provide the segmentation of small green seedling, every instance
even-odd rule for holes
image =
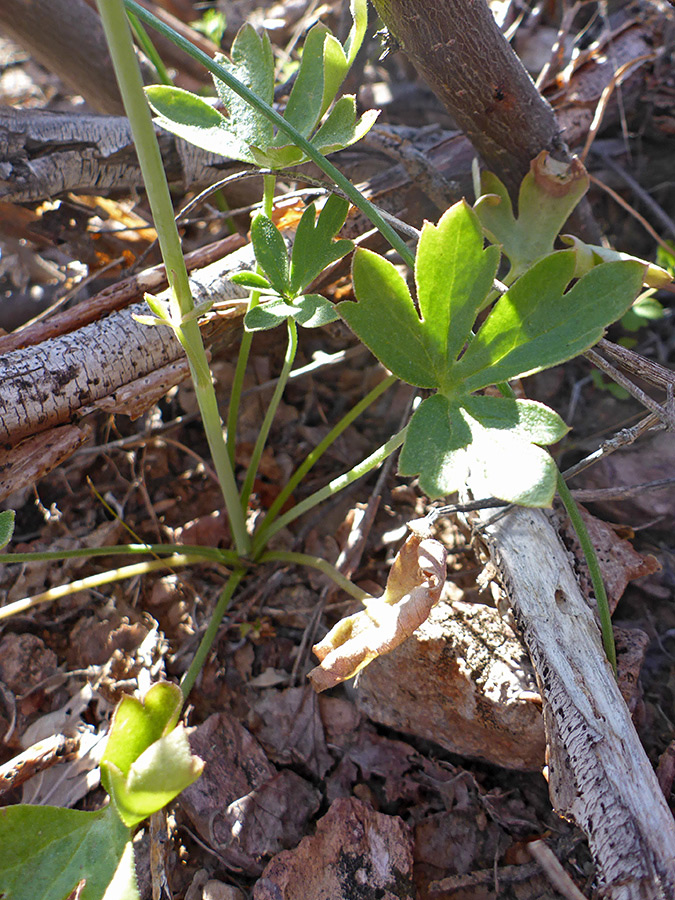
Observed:
[[[142,702],[131,696],[124,697],[116,708],[101,765],[101,782],[110,795],[111,805],[99,811],[93,812],[41,806],[19,805],[0,810],[0,844],[3,849],[3,864],[0,868],[0,892],[6,900],[62,900],[78,887],[80,900],[138,900],[131,830],[141,821],[159,810],[199,777],[203,768],[203,762],[191,753],[185,729],[177,724],[184,696],[177,684],[159,683],[152,686]]]
[[[324,269],[353,250],[354,244],[349,240],[333,240],[346,219],[349,203],[336,195],[330,195],[317,219],[315,204],[310,204],[304,212],[298,225],[291,255],[289,260],[283,236],[271,220],[263,214],[256,216],[251,227],[251,238],[260,273],[238,273],[230,280],[260,293],[262,305],[254,307],[247,313],[244,325],[249,332],[273,328],[290,319],[307,328],[320,327],[338,319],[335,306],[320,294],[304,294],[305,290]]]

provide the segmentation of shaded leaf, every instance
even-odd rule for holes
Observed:
[[[247,312],[244,321],[245,330],[252,332],[274,328],[282,324],[290,317],[294,317],[296,310],[294,306],[282,298],[277,298],[268,302],[264,302]]]
[[[13,535],[15,524],[15,511],[11,510],[5,510],[0,513],[0,549],[1,549],[8,545]]]
[[[339,318],[334,304],[319,294],[309,294],[297,298],[293,304],[296,311],[294,317],[299,324],[307,328],[316,328],[332,323]]]
[[[95,812],[40,806],[18,805],[0,809],[0,845],[2,849],[2,861],[0,865],[0,889],[6,900],[64,900],[82,881],[86,882],[79,895],[80,900],[100,900],[111,883],[130,841],[130,833],[112,807]],[[124,879],[124,893],[116,893],[116,900],[136,900],[133,870],[129,875],[127,863],[127,875]]]

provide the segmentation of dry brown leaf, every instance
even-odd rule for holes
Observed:
[[[369,601],[365,610],[343,619],[334,626],[324,639],[313,647],[313,651],[321,663],[307,675],[316,692],[325,690],[353,677],[374,659],[398,646],[424,622],[440,597],[446,574],[446,550],[440,542],[412,533],[399,552],[391,568],[384,594],[379,598]]]

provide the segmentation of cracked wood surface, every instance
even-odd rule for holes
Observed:
[[[596,618],[581,593],[568,554],[545,512],[521,508],[512,510],[491,525],[489,510],[472,519],[493,561],[534,666],[544,705],[549,785],[553,805],[560,814],[573,820],[586,834],[600,874],[603,897],[613,900],[671,900],[675,895],[675,823],[638,736],[603,650]]]

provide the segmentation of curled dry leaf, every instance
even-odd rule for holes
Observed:
[[[323,691],[353,677],[374,659],[398,646],[426,620],[432,607],[439,601],[446,574],[446,550],[440,542],[412,533],[399,552],[391,568],[384,595],[368,602],[365,610],[343,619],[334,626],[324,639],[312,648],[321,664],[307,675],[316,691]]]

